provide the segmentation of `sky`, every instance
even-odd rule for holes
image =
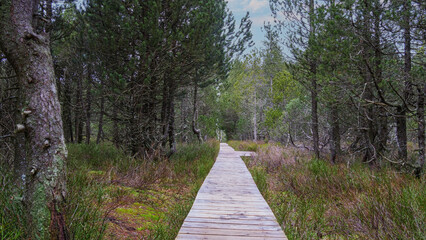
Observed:
[[[273,23],[273,17],[270,15],[272,14],[270,9],[268,0],[228,0],[228,7],[233,13],[238,24],[239,24],[241,18],[244,17],[247,11],[250,13],[250,18],[252,22],[252,29],[251,29],[253,36],[252,40],[255,44],[254,48],[255,47],[260,49],[263,45],[262,41],[263,42],[265,38],[265,34],[262,30],[264,23],[269,21]]]

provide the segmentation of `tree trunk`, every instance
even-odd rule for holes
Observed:
[[[67,69],[65,69],[64,72],[64,97],[63,110],[64,128],[64,132],[65,138],[67,142],[74,142],[73,130],[72,121],[72,106],[71,101],[72,103],[71,90],[71,81],[67,76]]]
[[[170,151],[169,156],[175,153],[177,149],[176,150],[176,146],[175,131],[174,125],[175,121],[175,105],[173,100],[171,103],[170,110],[169,129],[169,141]]]
[[[195,134],[196,134],[200,143],[203,143],[202,135],[201,134],[201,130],[196,127],[196,122],[198,114],[197,105],[197,100],[198,84],[196,79],[194,82],[194,86],[193,111],[192,129],[194,133]]]
[[[410,78],[411,74],[411,26],[410,19],[411,1],[404,1],[403,6],[403,18],[404,40],[404,76],[405,80],[404,82],[403,103],[397,107],[396,117],[395,118],[396,122],[397,134],[397,139],[398,155],[400,159],[405,162],[407,159],[407,141],[406,118],[407,106],[409,98],[411,86],[411,82]]]
[[[424,167],[425,159],[425,120],[424,116],[425,108],[424,110],[425,102],[426,84],[424,83],[419,85],[417,89],[418,93],[417,108],[417,113],[418,129],[417,134],[418,132],[418,146],[419,156],[417,166],[415,173],[419,179],[421,175]]]
[[[313,144],[314,152],[316,157],[318,158],[320,157],[319,146],[319,138],[318,109],[317,104],[318,106],[317,95],[317,88],[316,77],[312,75],[311,84],[312,82],[311,97],[311,104],[312,124]]]
[[[381,4],[379,0],[375,0],[374,3],[375,8],[374,9],[374,81],[376,81],[375,85],[379,87],[376,87],[379,94],[383,96],[383,92],[380,87],[382,84],[382,54],[381,37],[382,35],[380,27],[381,19]],[[375,142],[375,147],[377,151],[377,155],[381,156],[384,151],[386,150],[388,137],[388,114],[386,108],[379,105],[376,109],[376,118],[375,123],[377,126],[377,134]]]
[[[162,130],[161,134],[162,134],[161,140],[162,142],[161,144],[163,149],[165,149],[167,144],[168,138],[169,121],[170,113],[170,107],[171,97],[170,95],[171,89],[169,85],[170,83],[168,77],[165,77],[163,84],[163,97],[162,101],[161,118],[161,126]]]
[[[118,114],[117,103],[114,103],[113,106],[113,120],[112,118],[113,124],[113,142],[116,148],[118,148],[120,143],[120,138],[118,122]]]
[[[336,161],[341,152],[340,139],[340,129],[338,111],[336,104],[337,103],[332,103],[331,109],[329,114],[330,114],[331,136],[331,142],[330,146],[331,156],[331,161],[336,164]]]
[[[257,139],[258,141],[257,136],[257,98],[256,87],[255,85],[254,95],[254,99],[253,116],[253,139],[256,143]]]
[[[91,74],[91,70],[89,65],[87,76],[88,74],[87,80],[86,99],[86,144],[90,144],[91,132],[91,103],[92,99],[91,90],[92,85]]]
[[[25,188],[25,179],[27,171],[28,162],[27,157],[27,148],[25,136],[25,132],[16,132],[14,140],[14,169],[16,184],[17,187],[21,188]],[[23,123],[24,121],[23,116],[20,110],[23,109],[24,94],[22,94],[22,88],[18,88],[18,97],[16,101],[15,112],[15,123]],[[20,85],[19,83],[16,85]]]
[[[50,51],[48,34],[42,32],[38,33],[34,25],[37,7],[37,1],[27,0],[3,0],[0,15],[0,47],[13,67],[16,73],[24,94],[25,99],[22,113],[24,117],[23,124],[24,128],[18,126],[16,131],[24,131],[29,149],[28,158],[31,168],[30,173],[26,176],[27,182],[25,194],[25,206],[29,224],[30,239],[68,239],[65,223],[63,208],[66,191],[66,162],[67,152],[64,139],[60,105],[57,95],[52,57]]]
[[[363,3],[364,7],[363,20],[364,24],[364,28],[362,34],[365,39],[362,44],[363,60],[361,63],[361,74],[364,80],[364,88],[362,98],[363,102],[363,106],[361,108],[361,123],[362,143],[364,150],[364,154],[363,161],[372,165],[376,163],[377,156],[377,152],[375,146],[375,140],[377,131],[375,127],[375,115],[373,107],[371,102],[374,102],[374,96],[373,92],[374,86],[374,76],[370,69],[369,65],[373,55],[372,50],[370,45],[371,41],[372,32],[370,31],[371,23],[370,11],[371,11],[370,1],[364,0]]]
[[[80,75],[77,79],[77,90],[75,102],[75,123],[75,134],[77,144],[82,142],[83,134],[83,109],[82,90],[82,74],[80,74]]]
[[[104,110],[104,106],[105,98],[103,92],[104,92],[103,90],[104,88],[102,80],[101,83],[101,88],[100,95],[101,93],[100,106],[99,120],[98,125],[98,131],[96,143],[98,144],[100,143],[103,136],[103,126]]]
[[[395,115],[396,129],[397,145],[398,151],[398,155],[399,159],[405,162],[407,158],[407,140],[406,119],[406,111],[405,106],[397,106]]]
[[[313,140],[313,146],[315,155],[318,159],[320,157],[319,146],[319,134],[318,113],[318,109],[317,104],[318,106],[317,91],[317,80],[316,75],[317,69],[316,64],[316,60],[314,56],[311,56],[310,62],[311,84],[311,115]],[[315,25],[313,17],[315,13],[315,0],[309,0],[309,14],[310,28],[309,45],[312,45],[313,38],[315,37]]]

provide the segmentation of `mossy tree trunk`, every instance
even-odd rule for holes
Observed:
[[[60,106],[57,94],[53,64],[51,55],[49,35],[45,28],[41,28],[37,22],[43,20],[36,14],[39,2],[34,0],[0,0],[0,47],[15,70],[23,93],[22,123],[18,125],[17,130],[25,133],[26,142],[29,147],[26,180],[26,189],[24,198],[28,216],[30,239],[68,239],[64,220],[63,205],[66,191],[65,172],[65,164],[67,153],[64,141],[63,129]]]

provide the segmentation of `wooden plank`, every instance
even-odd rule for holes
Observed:
[[[266,226],[277,226],[277,224],[275,220],[265,220],[261,222],[257,221],[257,220],[237,219],[226,219],[214,218],[210,218],[192,217],[188,216],[185,220],[185,222],[189,222],[208,223],[222,223],[232,225],[248,225],[259,226],[257,225]]]
[[[238,224],[218,223],[210,223],[198,222],[194,222],[186,221],[181,227],[198,228],[221,229],[245,230],[260,230],[264,231],[266,230],[275,231],[279,231],[282,229],[278,226],[274,225],[262,225]]]
[[[285,236],[280,228],[279,231],[275,230],[246,230],[242,231],[238,229],[218,229],[202,228],[198,228],[182,227],[180,231],[181,233],[186,234],[191,234],[210,235],[214,235],[235,236],[240,236],[245,237],[249,236],[256,237],[277,237],[277,238]]]
[[[257,211],[237,210],[214,210],[196,209],[192,209],[189,214],[194,214],[192,215],[199,214],[207,214],[211,213],[213,215],[233,215],[256,216],[261,216],[270,217],[271,212],[269,211],[264,210],[262,211]]]
[[[277,237],[279,238],[273,237],[257,237],[243,236],[245,237],[237,236],[233,236],[215,235],[211,235],[183,234],[179,234],[177,238],[175,239],[180,240],[280,240],[286,239],[288,238],[283,238]]]
[[[253,220],[259,221],[268,220],[272,220],[270,221],[276,220],[274,216],[264,216],[266,215],[260,216],[253,215],[235,214],[216,214],[213,212],[209,212],[211,213],[193,213],[188,214],[188,217],[208,218],[212,218],[227,219],[234,219]]]
[[[240,156],[247,156],[253,154],[249,152],[237,152],[227,145],[221,143],[220,151],[215,163],[199,191],[192,207],[182,226],[176,239],[204,239],[213,240],[218,239],[225,240],[230,239],[234,240],[247,239],[287,239],[285,235],[268,205],[260,193],[250,173],[246,167]]]

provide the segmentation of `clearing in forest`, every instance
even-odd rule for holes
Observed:
[[[215,163],[199,191],[192,207],[182,226],[176,239],[231,239],[235,240],[242,239],[287,239],[270,208],[259,191],[250,173],[240,157],[251,153],[236,151],[225,143],[221,143],[219,154]]]

